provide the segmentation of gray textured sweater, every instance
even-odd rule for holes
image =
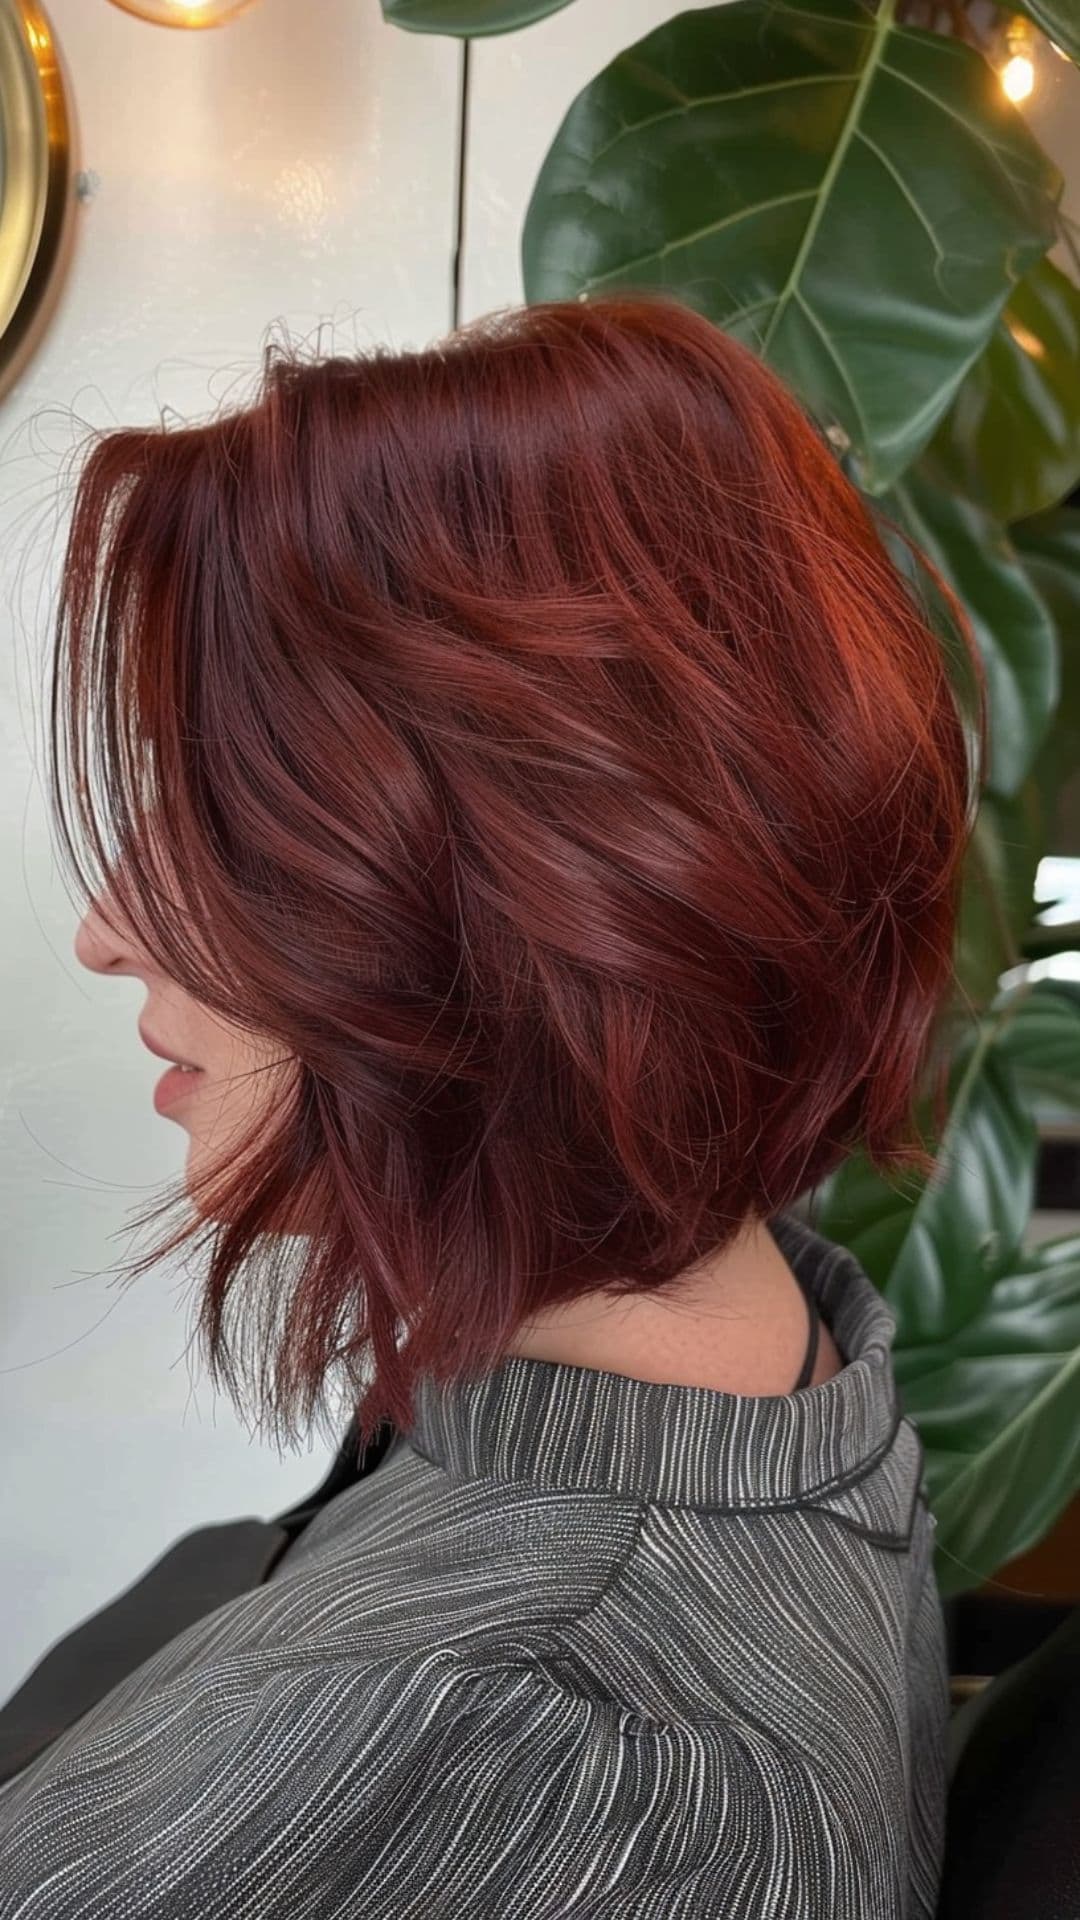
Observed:
[[[479,1380],[420,1386],[416,1421],[370,1476],[330,1500],[262,1584],[204,1616],[133,1673],[0,1792],[0,1917],[14,1920],[630,1920],[930,1920],[943,1845],[948,1678],[918,1435],[899,1411],[891,1366],[892,1314],[855,1259],[788,1213],[769,1223],[847,1361],[833,1380],[776,1397],[747,1397],[512,1356]]]

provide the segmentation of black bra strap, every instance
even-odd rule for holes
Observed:
[[[810,1325],[809,1338],[802,1368],[792,1390],[796,1391],[809,1386],[816,1362],[820,1327],[820,1315],[816,1299],[811,1289],[805,1286],[803,1289],[808,1311]]]

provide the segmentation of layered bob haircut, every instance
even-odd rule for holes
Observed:
[[[625,296],[502,311],[427,349],[325,358],[265,345],[255,400],[204,424],[101,433],[81,464],[61,582],[52,682],[51,787],[63,851],[88,896],[107,886],[164,973],[213,1012],[279,1044],[296,1064],[291,1093],[209,1177],[195,1211],[133,1271],[208,1235],[198,1320],[214,1380],[292,1437],[343,1384],[366,1437],[384,1419],[409,1427],[416,1379],[483,1373],[538,1310],[595,1289],[654,1291],[811,1189],[859,1145],[887,1177],[933,1166],[915,1117],[951,988],[959,877],[986,754],[985,682],[963,618],[958,654],[977,696],[968,703],[922,605],[827,443],[772,372],[709,321],[663,296]]]

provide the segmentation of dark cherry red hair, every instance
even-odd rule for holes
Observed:
[[[698,314],[660,296],[623,296],[494,314],[429,349],[321,359],[267,345],[256,399],[205,424],[105,432],[82,463],[62,580],[52,694],[52,793],[65,853],[83,879],[66,805],[145,946],[184,991],[296,1057],[294,1092],[213,1175],[197,1216],[135,1267],[211,1232],[199,1323],[215,1380],[254,1391],[290,1435],[343,1383],[369,1433],[384,1416],[408,1428],[415,1378],[482,1372],[538,1309],[600,1287],[653,1290],[816,1184],[860,1143],[886,1173],[931,1166],[915,1122],[919,1086],[951,984],[958,878],[985,754],[985,687],[965,629],[978,695],[974,735],[927,617],[827,444],[771,371]]]

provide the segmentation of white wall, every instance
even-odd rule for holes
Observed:
[[[61,515],[57,467],[82,422],[93,426],[155,420],[163,407],[195,417],[245,386],[273,322],[336,346],[422,343],[449,324],[460,63],[458,43],[386,28],[376,0],[264,0],[234,22],[207,33],[182,33],[144,25],[102,0],[51,0],[49,11],[66,67],[90,196],[78,209],[73,257],[47,337],[0,408],[0,1091],[0,1455],[6,1466],[0,1485],[0,1698],[59,1633],[121,1589],[187,1527],[244,1513],[274,1513],[316,1483],[327,1445],[284,1459],[249,1434],[185,1356],[190,1316],[176,1273],[152,1272],[127,1291],[108,1284],[110,1265],[133,1251],[123,1231],[136,1206],[182,1167],[182,1134],[149,1107],[156,1067],[134,1031],[144,990],[83,973],[70,952],[77,918],[52,869],[48,817],[40,789],[42,672]],[[519,34],[472,45],[462,317],[521,299],[518,239],[532,183],[547,146],[575,92],[618,50],[678,10],[676,0],[582,0]],[[1051,132],[1059,160],[1068,118],[1055,103]]]

